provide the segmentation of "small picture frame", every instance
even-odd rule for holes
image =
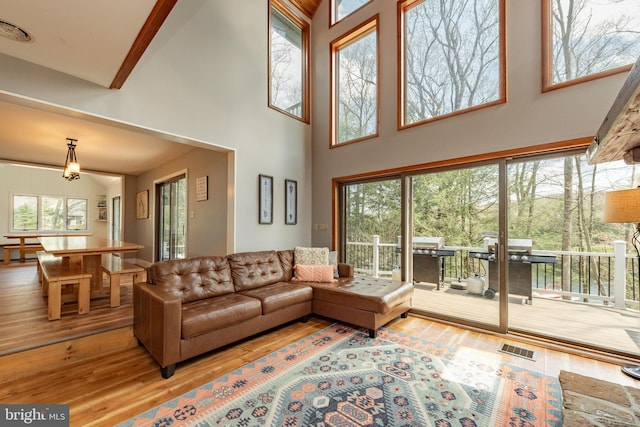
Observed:
[[[285,225],[293,225],[297,224],[297,181],[293,180],[285,179]]]
[[[149,198],[149,190],[144,190],[136,194],[136,219],[147,219],[149,216],[148,206]]]
[[[259,224],[273,224],[273,177],[261,174],[259,176]]]
[[[208,176],[204,176],[196,178],[196,201],[204,201],[208,200]]]

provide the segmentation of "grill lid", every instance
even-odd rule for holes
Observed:
[[[532,239],[508,239],[508,252],[514,252],[531,253],[532,249]],[[488,243],[488,247],[490,252],[495,252],[495,248],[497,243],[497,239],[490,239]]]
[[[444,246],[444,237],[423,237],[417,236],[419,237],[413,237],[413,249],[442,249]]]

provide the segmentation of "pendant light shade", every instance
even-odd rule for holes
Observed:
[[[66,137],[68,149],[62,177],[68,180],[72,181],[80,178],[80,166],[77,160],[75,151],[77,139],[67,138]]]

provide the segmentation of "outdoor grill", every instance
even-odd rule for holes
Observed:
[[[444,279],[445,257],[455,256],[455,250],[444,249],[444,237],[413,237],[413,276],[414,282],[424,282],[435,283],[438,290]]]
[[[527,297],[527,301],[530,305],[532,301],[532,264],[541,263],[555,263],[556,257],[552,255],[540,254],[535,253],[532,249],[532,239],[508,239],[508,282],[510,294],[519,295]],[[484,294],[487,298],[492,299],[499,290],[498,275],[498,263],[496,262],[496,251],[497,239],[488,239],[487,251],[469,251],[469,257],[488,261],[488,288]]]

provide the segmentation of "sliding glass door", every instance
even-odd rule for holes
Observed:
[[[602,216],[606,192],[638,188],[640,178],[635,166],[617,162],[589,166],[582,150],[516,157],[446,168],[434,168],[356,182],[346,182],[341,185],[341,220],[340,243],[347,262],[355,266],[356,274],[407,280],[415,285],[412,310],[432,317],[500,332],[512,331],[628,356],[640,357],[640,270],[638,254],[631,243],[637,223],[603,223]]]
[[[182,174],[156,184],[156,195],[157,199],[156,208],[157,212],[156,216],[157,220],[156,229],[157,230],[156,259],[160,261],[171,259],[176,259],[185,258],[186,252],[186,228],[187,224],[186,187],[186,176]]]
[[[498,164],[491,164],[447,170],[435,170],[410,177],[412,234],[407,250],[411,252],[408,275],[415,285],[413,308],[438,316],[467,323],[478,324],[496,330],[500,329],[501,285],[501,270],[499,261],[500,199],[500,168]]]
[[[373,277],[392,277],[393,273],[399,275],[400,267],[401,205],[401,181],[399,177],[391,177],[384,179],[350,183],[341,187],[341,210],[344,214],[341,226],[341,241],[342,251],[345,255],[345,262],[352,264],[355,268],[356,274]]]
[[[580,153],[551,156],[538,156],[510,162],[508,167],[509,187],[509,238],[529,242],[530,248],[526,263],[511,261],[512,270],[517,267],[532,296],[530,304],[515,304],[510,308],[508,322],[511,329],[615,352],[640,355],[640,292],[636,251],[630,243],[635,224],[606,224],[602,221],[605,193],[616,190],[636,188],[640,180],[635,166],[626,165],[623,161],[594,165],[589,165],[584,154]]]

